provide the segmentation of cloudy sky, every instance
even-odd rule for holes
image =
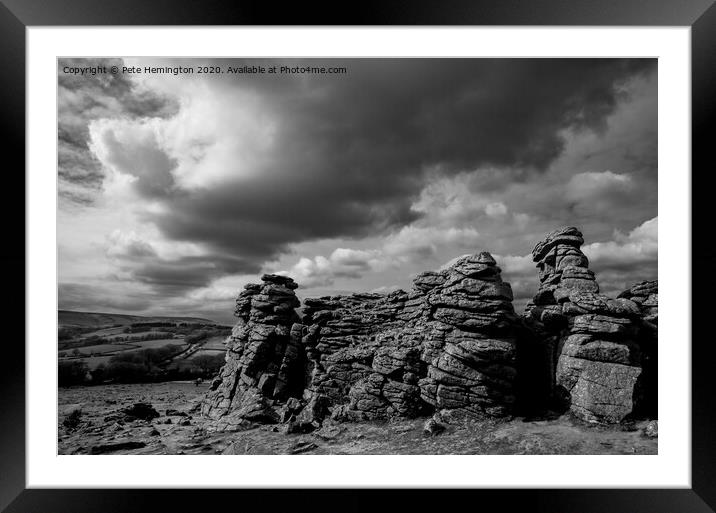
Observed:
[[[518,311],[537,289],[537,272],[529,255],[534,244],[556,227],[573,224],[585,233],[585,251],[604,293],[613,294],[639,280],[657,278],[657,60],[591,59],[343,59],[301,61],[251,60],[76,59],[59,61],[58,202],[59,308],[142,314],[199,315],[230,323],[234,298],[244,284],[256,281],[262,272],[285,272],[297,280],[301,297],[358,291],[407,289],[417,271],[436,269],[460,255],[486,250],[496,256],[505,280],[512,283]],[[344,66],[346,74],[102,74],[81,76],[63,73],[63,66],[112,66],[287,65]]]

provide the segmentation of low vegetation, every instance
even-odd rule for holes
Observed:
[[[107,382],[131,383],[150,382],[160,380],[166,372],[163,364],[184,350],[182,345],[169,344],[158,348],[151,348],[122,353],[111,357],[107,364],[101,364],[91,372],[93,382]]]
[[[203,354],[180,362],[168,369],[169,375],[174,379],[190,379],[203,378],[201,379],[211,378],[216,375],[225,362],[225,356],[223,352],[212,354]]]
[[[232,331],[229,327],[194,318],[147,318],[120,316],[114,314],[63,312],[76,324],[60,326],[58,330],[59,367],[58,380],[59,386],[92,385],[107,383],[146,383],[182,379],[212,378],[224,363],[224,352],[204,352],[201,347],[213,338],[226,337]],[[141,342],[160,341],[153,347],[148,343],[143,348]],[[118,325],[115,319],[130,321]],[[102,319],[111,320],[106,324],[99,324]]]
[[[87,382],[90,378],[88,366],[84,361],[78,360],[74,361],[60,361],[58,367],[58,384],[60,387],[64,387],[83,384]]]

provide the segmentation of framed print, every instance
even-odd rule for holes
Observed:
[[[3,384],[3,506],[8,511],[84,511],[171,508],[187,512],[217,501],[261,507],[269,497],[295,504],[344,503],[359,511],[382,499],[376,488],[404,489],[406,505],[432,499],[424,489],[444,489],[494,507],[548,511],[711,511],[714,507],[713,401],[707,371],[713,350],[695,328],[703,324],[712,256],[705,232],[704,182],[709,126],[713,123],[716,8],[709,3],[541,2],[538,12],[522,3],[482,2],[445,6],[382,4],[348,19],[329,12],[266,11],[252,3],[223,6],[120,4],[5,2],[3,9],[3,122],[7,151],[18,156],[26,193],[23,259],[9,251],[6,265],[25,268],[25,347],[8,343]],[[8,295],[8,312],[17,312],[20,301]]]

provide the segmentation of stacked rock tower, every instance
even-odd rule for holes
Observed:
[[[582,234],[574,226],[556,230],[535,246],[532,255],[539,270],[540,286],[532,304],[526,309],[526,316],[534,324],[535,328],[552,342],[548,345],[555,358],[555,393],[559,400],[577,416],[585,420],[610,423],[619,422],[636,415],[644,401],[643,372],[644,356],[639,343],[642,313],[637,303],[625,297],[613,299],[601,294],[593,272],[588,269],[588,260],[580,248],[583,243]]]
[[[436,285],[425,292],[424,301],[427,307],[420,321],[426,331],[421,357],[427,366],[427,376],[420,381],[421,397],[437,410],[455,410],[471,414],[504,415],[510,413],[515,402],[514,385],[516,375],[517,331],[517,318],[512,305],[513,295],[509,283],[502,282],[500,269],[491,255],[485,252],[461,258],[452,267],[432,277]]]
[[[295,309],[300,303],[294,292],[298,285],[290,278],[277,275],[263,275],[261,284],[248,284],[239,295],[236,302],[235,316],[239,319],[227,341],[226,363],[212,383],[208,394],[202,406],[202,413],[216,420],[218,429],[240,428],[254,422],[276,422],[278,418],[274,405],[302,392],[301,374],[303,367],[301,359],[300,334],[292,328],[299,319]]]

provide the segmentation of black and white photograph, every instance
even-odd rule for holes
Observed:
[[[57,59],[57,451],[61,455],[658,455],[658,59],[650,58],[253,58],[74,57]]]

